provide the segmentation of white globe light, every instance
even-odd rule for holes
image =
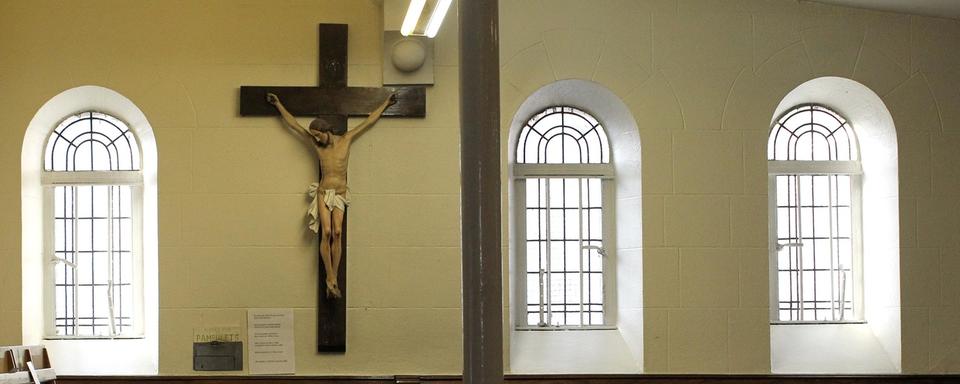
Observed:
[[[392,56],[391,60],[395,68],[402,72],[412,72],[418,70],[424,63],[426,56],[426,49],[423,43],[417,39],[405,38],[394,43],[393,48]]]

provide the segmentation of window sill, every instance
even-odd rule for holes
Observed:
[[[578,329],[567,332],[530,332],[523,330],[514,330],[510,337],[510,372],[516,374],[586,374],[609,373],[642,373],[642,357],[632,353],[620,330]],[[555,330],[570,330],[553,328]]]
[[[858,320],[856,321],[771,321],[769,325],[835,325],[858,324],[867,324],[866,320]]]
[[[46,336],[42,339],[47,340],[57,340],[68,341],[75,340],[79,341],[84,340],[134,340],[145,339],[145,336],[117,336],[113,337],[81,336]]]
[[[617,327],[612,325],[594,325],[592,326],[550,326],[546,327],[530,326],[515,327],[515,330],[524,332],[529,331],[580,331],[603,330],[617,330]]]
[[[148,333],[141,338],[117,338],[113,339],[93,338],[42,339],[37,341],[46,345],[51,360],[54,364],[58,374],[75,375],[152,375],[158,373],[158,345],[156,335]]]

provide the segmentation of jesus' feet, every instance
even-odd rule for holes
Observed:
[[[331,281],[327,280],[326,283],[326,294],[327,298],[338,299],[342,298],[342,294],[340,290],[336,281]]]

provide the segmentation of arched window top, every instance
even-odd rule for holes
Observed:
[[[817,105],[803,105],[790,110],[781,117],[772,127],[768,141],[768,160],[789,161],[795,160],[806,161],[850,161],[859,159],[857,148],[856,138],[850,124],[839,114],[825,107]]]
[[[581,110],[567,106],[558,106],[548,108],[534,115],[521,129],[516,151],[518,164],[598,164],[610,162],[610,151],[606,132],[596,118]]]
[[[141,168],[140,148],[136,137],[127,125],[115,117],[97,112],[83,112],[67,118],[60,123],[48,137],[44,157],[44,170],[49,171],[137,171]]]

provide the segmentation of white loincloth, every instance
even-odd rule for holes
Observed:
[[[309,223],[308,227],[315,233],[319,233],[320,223],[318,219],[319,213],[319,204],[321,199],[331,213],[335,208],[345,212],[345,208],[349,205],[350,201],[349,196],[349,191],[342,195],[336,193],[335,189],[326,189],[322,190],[322,198],[320,195],[319,183],[312,183],[308,188],[308,196],[312,199],[307,212],[309,217]]]

